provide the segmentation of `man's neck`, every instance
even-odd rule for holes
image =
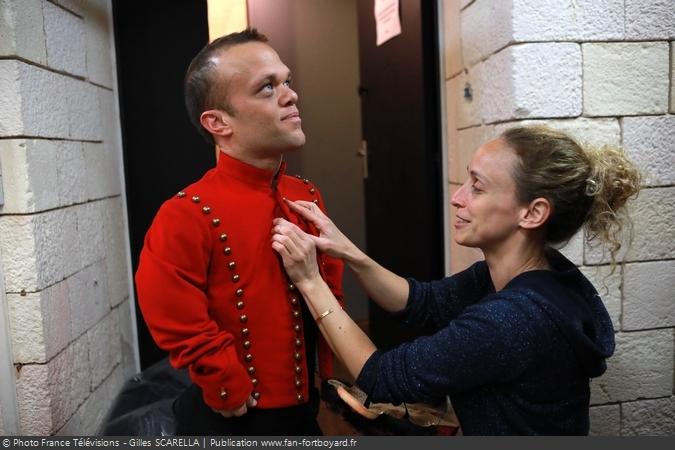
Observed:
[[[236,152],[220,147],[219,150],[231,157],[254,167],[262,169],[276,173],[278,171],[282,161],[282,155],[263,157],[259,157],[255,155],[246,154],[245,152]]]

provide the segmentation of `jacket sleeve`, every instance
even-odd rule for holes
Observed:
[[[205,295],[212,241],[208,224],[190,210],[185,208],[188,204],[172,198],[162,206],[146,236],[137,272],[135,277],[139,304],[144,318],[153,337],[159,347],[169,352],[170,361],[173,366],[179,368],[188,367],[191,379],[202,388],[205,403],[216,410],[233,409],[244,404],[253,388],[245,369],[240,362],[234,347],[234,337],[228,332],[221,330],[209,314],[208,299]]]
[[[403,402],[415,402],[434,403],[448,395],[452,395],[493,383],[507,382],[525,371],[536,361],[541,350],[541,343],[553,327],[549,320],[544,320],[526,303],[513,298],[497,298],[470,306],[455,320],[433,335],[422,337],[385,352],[377,351],[367,360],[356,381],[373,402],[390,402],[396,404]]]
[[[449,321],[459,316],[465,308],[485,297],[492,289],[492,285],[486,270],[484,262],[478,262],[465,270],[449,277],[429,282],[421,282],[411,278],[407,280],[409,284],[409,295],[405,309],[394,314],[407,324],[424,327],[433,332],[437,331],[446,326]]]

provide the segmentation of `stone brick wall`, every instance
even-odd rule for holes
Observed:
[[[0,163],[5,203],[0,208],[0,236],[1,272],[4,277],[9,320],[20,431],[21,435],[94,434],[111,402],[126,378],[135,371],[134,348],[125,220],[120,169],[121,150],[115,92],[110,0],[0,0]]]
[[[675,399],[673,395],[675,308],[675,138],[675,74],[674,65],[675,9],[671,0],[443,0],[443,38],[448,169],[451,194],[465,180],[465,168],[475,148],[516,123],[542,123],[563,130],[591,145],[608,144],[622,146],[645,173],[642,192],[633,204],[634,242],[620,254],[622,263],[610,277],[606,251],[586,245],[580,235],[571,240],[563,251],[594,281],[599,290],[607,289],[604,299],[616,330],[616,351],[604,376],[592,382],[591,433],[608,435],[675,434]],[[480,252],[451,244],[451,272],[457,272],[480,257]]]

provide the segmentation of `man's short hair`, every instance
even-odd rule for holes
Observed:
[[[233,115],[235,112],[227,100],[227,96],[222,89],[214,90],[213,88],[217,81],[216,65],[212,59],[216,54],[233,46],[249,42],[268,42],[267,37],[259,32],[254,28],[246,28],[245,30],[220,37],[207,45],[194,57],[187,70],[184,83],[184,94],[186,107],[190,120],[200,133],[209,143],[214,144],[211,134],[203,128],[200,122],[200,117],[203,111],[216,108],[222,109]]]

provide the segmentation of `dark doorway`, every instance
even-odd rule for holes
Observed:
[[[406,0],[400,2],[402,34],[377,47],[373,0],[358,1],[359,40],[363,137],[367,143],[368,177],[365,182],[366,210],[366,240],[369,255],[395,273],[423,280],[440,279],[444,273],[443,207],[442,202],[442,161],[436,1]],[[371,301],[369,308],[371,336],[379,347],[388,348],[425,331],[406,329]]]
[[[183,77],[191,59],[208,41],[207,7],[205,0],[153,0],[135,1],[113,0],[113,10],[126,186],[126,196],[129,218],[132,266],[135,274],[145,234],[161,204],[178,190],[196,180],[215,163],[213,148],[204,141],[190,123],[183,102]],[[154,344],[137,306],[137,322],[141,368],[144,368],[167,355]]]

